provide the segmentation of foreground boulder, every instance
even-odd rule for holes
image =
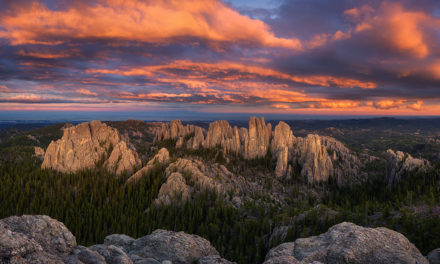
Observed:
[[[440,248],[438,248],[433,250],[428,254],[428,256],[427,257],[430,264],[440,264]]]
[[[315,261],[327,264],[341,264],[345,263],[362,264],[382,264],[395,263],[428,264],[428,260],[420,253],[418,249],[401,234],[386,228],[367,228],[358,226],[352,223],[344,222],[330,228],[327,232],[320,235],[307,238],[298,239],[294,242],[286,243],[280,245],[270,250],[266,257],[265,264],[274,263],[312,263]]]
[[[183,232],[176,232],[164,230],[155,230],[152,234],[135,240],[132,245],[133,250],[129,252],[129,255],[136,255],[142,258],[151,258],[161,262],[167,260],[177,264],[190,263],[204,257],[215,255],[219,255],[216,249],[205,239],[195,235],[187,234]]]
[[[65,258],[76,248],[76,239],[64,225],[64,224],[47,216],[41,215],[24,215],[20,217],[14,216],[0,220],[0,263],[56,263],[62,263]]]
[[[19,217],[15,216],[0,220],[0,263],[43,264],[56,264],[60,263],[73,264],[102,264],[167,263],[183,264],[195,262],[209,264],[207,263],[229,264],[232,263],[220,257],[218,252],[205,238],[180,232],[161,230],[156,230],[152,234],[136,239],[120,234],[114,234],[106,237],[103,244],[93,245],[89,247],[77,246],[75,237],[71,233],[62,223],[47,216],[41,215],[24,215]]]
[[[46,151],[42,165],[42,168],[50,168],[62,172],[74,172],[82,169],[95,167],[98,163],[103,162],[103,165],[110,171],[120,174],[125,171],[130,172],[136,167],[140,165],[141,161],[133,147],[128,141],[119,134],[117,130],[98,121],[92,121],[83,123],[76,126],[65,128],[62,138],[56,141],[51,142]]]

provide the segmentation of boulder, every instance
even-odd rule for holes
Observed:
[[[16,260],[23,260],[19,263],[59,263],[75,249],[76,245],[76,239],[64,225],[64,224],[47,216],[41,215],[24,215],[22,216],[14,216],[0,220],[0,260],[5,260],[13,263]]]
[[[133,146],[129,143],[127,139],[121,137],[117,130],[97,121],[83,123],[76,126],[65,128],[62,138],[56,141],[52,141],[47,148],[41,168],[48,168],[63,172],[75,172],[82,169],[95,167],[97,163],[102,161],[106,168],[111,171],[119,174],[123,171],[132,171],[134,167],[139,166],[141,162]]]
[[[218,255],[210,255],[212,256],[207,256],[200,259],[198,259],[197,263],[200,264],[233,264],[233,262],[231,262],[225,259]]]
[[[88,248],[91,250],[93,250],[97,252],[102,256],[104,257],[106,263],[109,264],[133,264],[133,262],[124,251],[120,248],[113,245],[105,245],[99,244],[101,245],[94,245]]]
[[[80,263],[89,264],[107,264],[105,258],[98,253],[97,251],[87,248],[83,246],[78,246],[72,254],[76,257],[70,259],[72,260],[76,258],[76,259],[80,261]]]
[[[133,242],[133,249],[128,255],[136,255],[142,258],[151,258],[160,262],[168,260],[176,264],[182,264],[191,263],[204,257],[214,255],[219,255],[216,249],[205,239],[195,235],[187,234],[183,232],[177,232],[162,230],[154,230],[153,234],[137,239]]]
[[[363,264],[374,264],[397,263],[428,264],[428,260],[422,255],[416,247],[412,244],[401,234],[386,228],[371,228],[361,227],[352,223],[344,222],[330,228],[327,232],[317,236],[297,239],[295,242],[285,243],[271,250],[266,257],[266,264],[271,263],[286,263],[281,261],[277,262],[277,258],[283,257],[292,258],[303,263],[313,263],[315,261],[328,264],[356,263]],[[295,263],[294,261],[289,263]]]
[[[118,247],[122,249],[126,252],[128,252],[131,250],[132,244],[133,243],[135,239],[129,236],[122,234],[111,234],[113,235],[106,236],[104,240],[104,245],[113,245]]]
[[[433,250],[428,254],[427,258],[430,264],[440,264],[440,248],[438,248]]]

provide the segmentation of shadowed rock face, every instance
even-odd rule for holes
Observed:
[[[103,244],[93,245],[89,247],[77,246],[75,237],[71,233],[62,223],[47,216],[41,215],[24,215],[19,217],[15,216],[0,220],[0,263],[43,264],[58,264],[62,263],[71,264],[122,264],[145,263],[165,263],[169,260],[173,263],[192,263],[198,259],[203,263],[219,263],[229,264],[230,262],[220,257],[218,252],[205,238],[180,232],[161,230],[156,230],[152,234],[136,239],[120,234],[114,234],[106,237]]]
[[[440,248],[438,248],[433,250],[428,254],[428,256],[427,257],[430,264],[440,264]]]
[[[63,137],[56,141],[51,142],[46,151],[43,163],[41,168],[50,168],[62,172],[74,172],[86,168],[93,168],[100,160],[104,161],[104,166],[110,171],[120,174],[124,171],[131,172],[135,166],[139,166],[141,162],[136,152],[126,139],[122,138],[116,129],[110,127],[98,121],[93,121],[84,123],[64,129]]]
[[[413,158],[410,154],[399,151],[394,152],[392,149],[388,149],[386,154],[387,164],[387,179],[388,185],[392,185],[394,182],[398,182],[401,178],[404,173],[415,170],[420,171],[425,171],[430,168],[430,164],[427,160],[423,159]]]
[[[397,263],[428,264],[428,260],[422,255],[416,247],[412,244],[401,234],[386,228],[367,228],[358,226],[352,223],[343,222],[330,228],[327,232],[317,236],[298,239],[294,242],[286,243],[280,245],[270,250],[266,257],[265,263],[303,263],[310,263],[317,261],[326,264],[341,264],[345,263],[362,264],[378,264]],[[281,259],[291,258],[293,262],[282,262]]]

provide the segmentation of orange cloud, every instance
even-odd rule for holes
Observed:
[[[420,100],[412,104],[407,105],[407,108],[418,111],[420,111],[422,108],[423,101]]]
[[[374,106],[379,109],[388,109],[397,108],[403,104],[406,100],[379,100],[381,101],[374,102]]]
[[[72,6],[65,10],[51,10],[41,3],[35,2],[25,7],[18,8],[0,18],[0,23],[6,30],[1,36],[9,38],[13,45],[26,44],[59,44],[70,39],[90,39],[131,40],[152,43],[167,43],[187,38],[195,38],[207,41],[215,48],[224,43],[232,43],[256,46],[285,48],[295,50],[301,50],[302,46],[300,40],[293,38],[289,39],[276,37],[271,31],[268,25],[261,21],[242,15],[222,2],[215,0],[208,0],[204,1],[192,0],[181,1],[175,0],[160,0],[152,1],[130,0],[123,1],[117,0],[101,0],[95,5],[88,5]]]
[[[97,96],[98,94],[94,92],[90,92],[92,91],[85,89],[81,88],[83,89],[79,89],[78,88],[77,93],[84,95],[93,96]]]
[[[360,102],[352,101],[329,101],[327,102],[321,102],[317,105],[321,108],[355,108],[359,106],[360,104]]]
[[[54,59],[67,58],[71,55],[66,52],[60,53],[55,53],[41,52],[27,51],[21,50],[17,52],[17,54],[22,56],[38,58],[43,59]]]
[[[388,45],[392,48],[417,58],[425,58],[430,52],[428,36],[426,29],[439,26],[439,20],[432,17],[430,15],[420,11],[409,11],[404,9],[401,3],[393,2],[383,2],[379,9],[375,10],[367,6],[347,10],[343,13],[351,20],[357,23],[353,31],[357,33],[370,31],[377,38]]]
[[[5,85],[0,85],[0,92],[8,92],[11,90]]]
[[[302,76],[288,74],[267,68],[259,66],[248,65],[225,61],[221,62],[211,63],[196,62],[184,60],[179,60],[163,65],[146,66],[135,68],[125,68],[112,70],[104,69],[87,69],[87,73],[113,74],[127,76],[146,76],[151,77],[165,75],[175,80],[163,79],[172,82],[180,82],[186,84],[190,87],[205,87],[210,83],[221,81],[243,81],[255,79],[258,77],[263,78],[270,78],[316,86],[348,88],[353,88],[358,87],[364,89],[369,89],[376,88],[377,84],[373,82],[367,82],[349,78],[322,75]],[[184,78],[179,74],[172,73],[178,70],[184,71],[191,74]]]

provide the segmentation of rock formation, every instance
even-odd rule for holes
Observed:
[[[158,196],[155,201],[158,204],[162,204],[167,205],[172,203],[173,199],[177,198],[181,201],[185,201],[189,199],[191,195],[191,187],[187,185],[185,179],[180,172],[174,172],[168,177],[166,182],[160,188]]]
[[[141,179],[143,175],[146,175],[154,168],[155,164],[164,165],[168,163],[169,163],[170,158],[168,150],[165,148],[163,148],[159,150],[159,151],[144,167],[139,170],[134,174],[127,180],[127,183],[134,182],[135,182]]]
[[[203,128],[194,125],[190,125],[183,126],[180,120],[173,120],[168,123],[163,123],[161,127],[156,134],[155,141],[160,141],[167,140],[171,139],[176,140],[176,147],[179,148],[184,146],[183,144],[186,138],[187,140],[186,144],[185,146],[191,149],[197,149],[203,144],[205,131]]]
[[[62,172],[74,172],[82,169],[95,167],[98,162],[103,161],[104,166],[111,171],[120,174],[125,171],[131,172],[135,166],[139,166],[141,162],[136,152],[126,139],[122,138],[116,129],[110,127],[98,121],[93,121],[80,124],[76,126],[66,128],[61,139],[51,142],[46,151],[43,163],[41,168],[50,168]]]
[[[48,264],[57,263],[62,263],[65,258],[76,248],[76,239],[64,225],[64,224],[47,216],[39,215],[34,216],[30,215],[25,215],[20,217],[14,216],[0,220],[0,263],[44,263]]]
[[[240,188],[244,185],[244,179],[241,177],[236,177],[222,165],[215,164],[210,166],[205,165],[201,161],[182,158],[179,158],[176,162],[169,164],[165,171],[167,180],[160,188],[158,197],[156,198],[155,203],[166,205],[170,204],[175,198],[179,198],[179,201],[185,201],[198,191],[213,190],[220,194],[225,193],[231,190],[236,190],[239,192]]]
[[[272,127],[270,123],[266,124],[263,117],[257,118],[252,116],[249,121],[249,131],[248,144],[245,145],[245,158],[251,159],[256,158],[261,158],[265,156],[269,147],[272,131]]]
[[[230,264],[232,263],[220,257],[218,251],[205,239],[198,236],[184,233],[162,230],[156,230],[152,234],[136,239],[124,235],[116,234],[105,237],[104,244],[93,245],[89,247],[77,246],[75,237],[71,233],[62,223],[47,216],[39,215],[25,215],[20,217],[14,216],[0,220],[0,263],[45,264],[122,264],[145,263],[166,263],[187,264],[196,262],[201,263],[209,263]]]
[[[304,138],[294,136],[288,124],[279,122],[272,134],[272,127],[270,123],[265,123],[264,118],[251,117],[249,121],[249,128],[231,127],[226,120],[216,121],[211,123],[205,137],[202,128],[189,125],[183,127],[180,121],[175,120],[163,125],[161,131],[157,134],[156,139],[161,140],[172,138],[177,140],[176,147],[186,147],[190,149],[194,149],[199,147],[210,148],[220,147],[224,154],[240,155],[246,159],[264,158],[270,150],[276,163],[275,174],[278,177],[288,176],[292,170],[288,163],[297,164],[301,167],[301,175],[310,183],[326,181],[331,177],[336,178],[338,185],[353,181],[361,181],[366,175],[360,172],[361,163],[356,155],[340,142],[332,138],[315,135],[309,135]],[[189,136],[189,140],[185,141]]]
[[[411,263],[428,264],[428,260],[422,255],[416,247],[412,244],[401,234],[386,228],[367,228],[358,226],[352,223],[343,222],[330,228],[327,232],[320,235],[307,238],[301,238],[293,242],[282,244],[270,250],[266,257],[265,264],[274,263],[308,263],[341,264],[345,263],[362,264]]]
[[[276,161],[275,175],[278,177],[282,177],[286,174],[288,167],[287,169],[288,162],[291,157],[291,153],[295,139],[289,125],[284,122],[280,121],[278,125],[276,126],[273,134],[273,138],[271,144],[271,150],[272,154]]]
[[[430,264],[440,264],[440,248],[438,248],[433,250],[428,254],[427,258]]]
[[[34,151],[35,155],[38,159],[43,160],[45,155],[45,152],[43,148],[39,147],[34,147]]]
[[[333,176],[339,185],[349,181],[360,181],[366,177],[366,174],[360,172],[361,164],[357,156],[340,142],[330,137],[309,134],[304,138],[296,138],[293,149],[294,154],[293,155],[295,160],[302,166],[301,175],[306,178],[309,183],[324,181],[327,181],[329,177]]]
[[[388,148],[386,155],[387,162],[386,175],[387,179],[386,180],[389,186],[396,182],[400,181],[400,180],[404,173],[416,170],[419,171],[426,171],[430,167],[430,163],[424,159],[413,158],[410,154],[399,151],[395,152]]]

